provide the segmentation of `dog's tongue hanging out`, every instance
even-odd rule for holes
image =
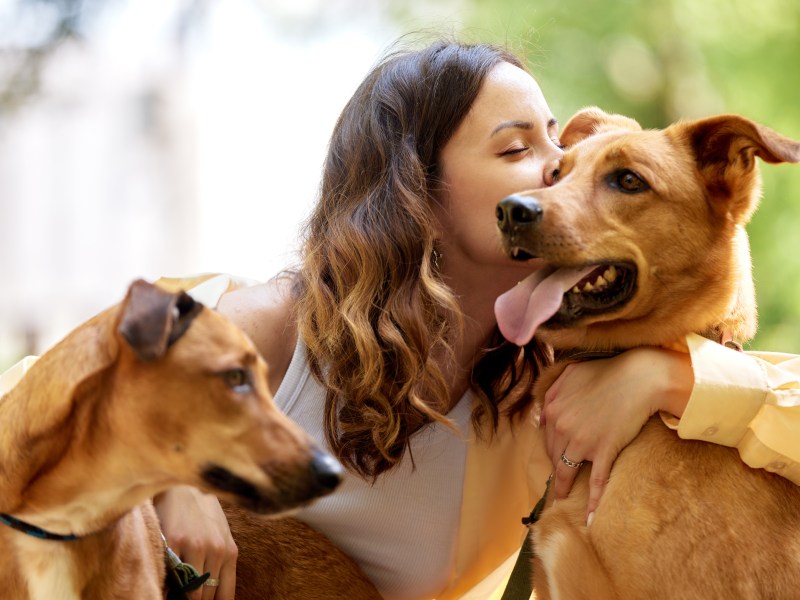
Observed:
[[[533,337],[538,327],[558,311],[564,294],[592,271],[596,267],[588,267],[581,269],[572,269],[562,268],[554,270],[544,267],[534,272],[510,290],[498,297],[495,303],[495,313],[500,331],[506,339],[520,346],[527,344]]]

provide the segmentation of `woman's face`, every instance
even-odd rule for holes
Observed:
[[[444,274],[452,277],[465,274],[463,270],[490,266],[513,270],[517,275],[524,264],[511,262],[502,252],[495,219],[495,207],[500,200],[513,193],[542,187],[553,183],[553,174],[563,153],[559,146],[557,124],[536,82],[528,73],[504,61],[494,67],[487,76],[470,110],[440,154],[441,175],[444,184],[437,196],[436,212],[441,229],[439,233]]]

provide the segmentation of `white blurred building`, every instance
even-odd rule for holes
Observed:
[[[130,280],[218,270],[263,280],[293,263],[299,225],[315,199],[327,139],[340,110],[366,72],[401,32],[384,14],[381,2],[302,0],[147,1],[112,0],[83,28],[84,40],[62,42],[42,63],[38,90],[12,109],[0,108],[0,371],[25,354],[42,352],[80,322],[121,299]],[[9,70],[9,56],[33,41],[37,29],[13,21],[23,0],[0,0],[1,83]]]

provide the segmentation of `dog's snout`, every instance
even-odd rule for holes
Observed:
[[[311,465],[311,470],[318,485],[326,491],[330,491],[336,488],[342,482],[343,468],[339,462],[331,455],[319,449],[315,449],[313,455]]]
[[[532,225],[541,221],[543,213],[542,207],[534,198],[515,195],[511,195],[499,202],[496,209],[497,222],[500,230],[506,233],[517,227]]]

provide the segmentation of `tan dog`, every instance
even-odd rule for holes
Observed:
[[[58,536],[78,536],[73,540],[41,539],[0,523],[0,597],[13,600],[154,599],[163,597],[164,549],[153,507],[146,499],[178,483],[198,486],[258,512],[275,513],[305,504],[337,486],[342,468],[278,410],[266,389],[266,366],[247,337],[226,319],[181,293],[172,294],[139,280],[132,285],[124,301],[79,327],[37,361],[19,383],[0,400],[0,511],[6,521],[17,519]]]
[[[508,254],[519,259],[538,257],[561,269],[545,278],[541,273],[497,301],[498,320],[505,334],[518,343],[525,343],[538,324],[540,338],[558,349],[619,350],[641,345],[669,345],[693,331],[718,341],[723,331],[743,340],[755,333],[755,312],[747,240],[743,228],[756,207],[760,188],[755,156],[771,163],[800,161],[800,144],[739,116],[725,116],[676,124],[664,130],[642,131],[636,122],[591,108],[576,115],[565,128],[562,139],[570,148],[562,163],[558,185],[505,199],[498,207],[499,224]],[[655,416],[618,458],[590,528],[585,523],[590,465],[581,468],[569,498],[547,507],[533,529],[535,590],[538,599],[795,598],[800,594],[800,487],[764,470],[747,468],[734,449],[703,442],[681,440]],[[555,300],[548,315],[524,305],[536,289],[545,303]],[[537,398],[560,370],[556,367],[537,388]]]

